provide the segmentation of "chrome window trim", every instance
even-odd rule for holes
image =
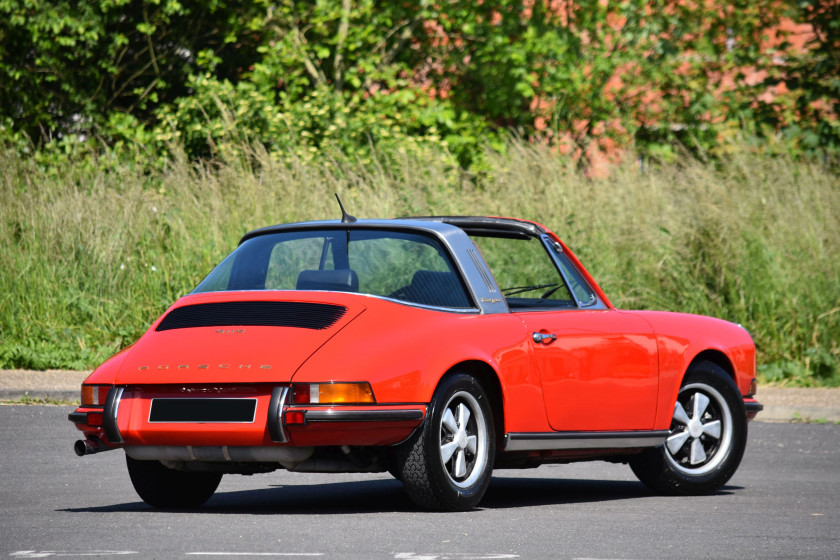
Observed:
[[[545,247],[550,258],[558,271],[574,301],[579,309],[605,309],[607,308],[599,298],[596,292],[582,276],[580,280],[592,296],[589,301],[585,302],[579,299],[572,287],[572,283],[565,272],[559,256],[563,254],[562,246],[553,239],[547,234],[541,234],[540,239]],[[567,261],[570,267],[574,267],[573,263]]]
[[[360,294],[356,293],[355,295],[383,300],[407,306],[429,310],[468,315],[471,314],[480,314],[482,310],[476,307],[462,308],[436,306],[403,300],[372,294]],[[352,292],[344,292],[348,294]]]

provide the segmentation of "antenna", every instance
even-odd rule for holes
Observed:
[[[348,214],[345,210],[341,200],[338,194],[334,193],[340,207],[342,215],[341,223],[354,223],[358,219],[353,216]]]

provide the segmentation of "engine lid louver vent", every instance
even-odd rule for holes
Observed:
[[[243,301],[188,305],[174,309],[157,326],[156,331],[162,331],[198,327],[259,326],[294,327],[319,330],[328,328],[337,322],[347,311],[345,307],[337,305],[301,302]]]

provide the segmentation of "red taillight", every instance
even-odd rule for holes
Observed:
[[[293,387],[293,404],[309,404],[311,401],[310,394],[311,396],[310,385],[308,384],[294,384]]]
[[[90,426],[103,426],[103,413],[95,413],[89,412],[87,415],[87,424]]]

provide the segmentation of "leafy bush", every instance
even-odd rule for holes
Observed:
[[[66,136],[89,135],[98,131],[109,133],[108,122],[117,115],[126,113],[142,123],[153,122],[155,110],[189,93],[185,82],[189,75],[211,64],[214,75],[221,79],[237,79],[241,68],[253,64],[266,5],[263,0],[200,0],[183,4],[175,0],[98,0],[94,2],[0,0],[0,123],[38,142],[58,140]]]
[[[242,143],[304,154],[340,149],[348,153],[389,150],[392,144],[444,142],[463,167],[479,166],[486,143],[501,151],[505,134],[551,143],[574,156],[581,166],[619,148],[674,162],[682,149],[717,158],[722,141],[744,129],[803,158],[840,154],[840,89],[834,76],[838,75],[837,7],[814,1],[677,3],[660,0],[561,3],[490,0],[482,2],[377,2],[373,0],[278,3],[261,0],[203,0],[187,3],[170,0],[100,0],[93,2],[0,0],[0,136],[11,137],[21,151],[27,138],[39,146],[83,142],[94,137],[116,147],[141,145],[157,164],[175,141],[190,159],[221,156]],[[811,25],[815,32],[803,52],[787,44],[786,20]]]

